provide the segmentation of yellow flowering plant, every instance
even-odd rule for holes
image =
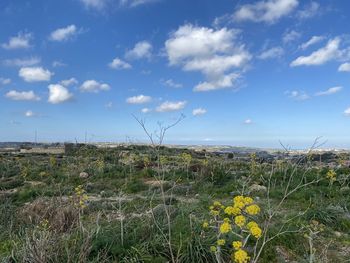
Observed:
[[[70,197],[73,202],[74,206],[80,209],[83,209],[87,207],[88,201],[88,197],[85,190],[84,190],[82,185],[78,185],[74,190],[74,195]]]
[[[226,206],[216,200],[209,208],[211,219],[203,222],[202,226],[205,231],[210,230],[214,231],[217,239],[216,243],[210,249],[215,255],[218,262],[222,262],[222,247],[229,245],[232,262],[241,263],[249,263],[251,258],[248,252],[253,249],[249,247],[248,242],[250,240],[257,245],[258,239],[262,236],[263,232],[256,220],[257,215],[261,213],[261,209],[254,199],[248,196],[239,195],[234,197],[232,202]]]
[[[327,179],[331,182],[329,183],[332,184],[337,180],[337,175],[335,171],[333,170],[329,170],[326,175]]]

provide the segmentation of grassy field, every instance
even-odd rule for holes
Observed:
[[[312,152],[292,160],[286,158],[272,161],[265,161],[253,154],[244,159],[235,158],[234,154],[215,154],[204,151],[144,146],[127,146],[114,148],[82,147],[64,155],[36,154],[17,154],[5,153],[0,156],[0,262],[202,262],[350,262],[350,169],[344,165],[344,161],[349,159],[348,155],[337,156],[337,166],[331,168],[325,163],[316,162]]]

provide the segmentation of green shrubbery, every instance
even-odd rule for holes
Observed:
[[[216,258],[209,248],[218,240],[212,233],[203,234],[202,223],[206,219],[213,200],[225,201],[242,194],[249,194],[261,205],[262,211],[259,217],[262,229],[269,216],[269,206],[276,207],[285,194],[287,184],[290,189],[298,188],[288,195],[272,221],[269,235],[277,234],[286,219],[295,217],[288,225],[288,230],[296,230],[280,235],[265,245],[258,262],[306,261],[309,255],[309,239],[304,236],[311,222],[315,221],[324,226],[324,231],[318,233],[313,245],[316,251],[321,251],[323,247],[332,241],[332,254],[328,254],[330,262],[341,262],[347,258],[340,251],[344,246],[349,250],[350,214],[350,168],[341,165],[334,168],[334,177],[329,177],[330,169],[306,160],[297,165],[291,161],[263,162],[254,155],[247,157],[245,161],[235,159],[236,155],[229,157],[187,150],[160,147],[158,155],[149,147],[130,146],[113,149],[77,148],[65,157],[45,155],[3,156],[0,160],[1,177],[0,184],[0,261],[8,262],[12,255],[17,262],[35,261],[35,251],[39,249],[42,262],[214,262]],[[231,248],[229,243],[222,247],[222,258],[227,262],[230,258]],[[78,176],[84,171],[89,175],[86,179]],[[298,185],[313,182],[299,190]],[[246,247],[253,247],[253,243],[249,240]],[[77,197],[77,188],[82,195]]]

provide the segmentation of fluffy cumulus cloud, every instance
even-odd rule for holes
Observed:
[[[57,29],[50,34],[50,40],[59,42],[68,40],[74,37],[78,32],[77,28],[76,26],[72,24],[73,25],[69,25],[66,27]]]
[[[28,58],[23,58],[7,59],[3,61],[3,65],[7,66],[24,67],[33,66],[38,64],[41,62],[41,58],[39,57],[26,57]]]
[[[290,64],[292,67],[301,66],[312,66],[325,64],[325,63],[339,58],[342,52],[339,47],[340,47],[340,42],[341,42],[340,38],[337,37],[328,41],[328,43],[323,47],[312,53],[308,56],[301,56],[296,59]]]
[[[188,24],[178,28],[175,32],[171,33],[170,38],[166,41],[165,46],[170,66],[181,66],[184,71],[198,71],[205,75],[207,79],[204,85],[211,88],[194,88],[198,91],[214,90],[233,86],[234,75],[230,74],[234,70],[241,70],[251,58],[250,53],[246,50],[244,45],[236,42],[240,31],[224,28],[216,30],[204,27],[199,27]]]
[[[197,108],[192,111],[193,116],[203,115],[208,111],[205,109],[201,108]]]
[[[234,86],[234,84],[236,81],[240,76],[241,75],[234,73],[230,73],[232,74],[224,75],[223,75],[219,78],[209,81],[207,81],[201,82],[194,87],[193,91],[198,92],[209,91],[221,89],[229,88]]]
[[[178,111],[184,109],[187,103],[186,101],[178,101],[174,102],[168,101],[166,101],[164,102],[156,108],[156,111],[159,112],[165,112]]]
[[[320,42],[325,39],[324,38],[323,36],[312,36],[308,41],[300,45],[300,49],[304,50],[311,46]]]
[[[7,85],[11,83],[11,79],[10,78],[6,78],[0,77],[0,85]]]
[[[114,60],[107,65],[110,67],[110,68],[119,70],[124,69],[129,69],[133,67],[128,63],[124,61],[117,57],[113,59]]]
[[[39,101],[40,99],[32,90],[30,91],[21,91],[11,90],[5,94],[5,97],[12,100],[21,101]]]
[[[151,102],[152,98],[150,96],[146,96],[141,94],[141,95],[130,97],[126,99],[126,102],[130,104],[142,104],[146,103]]]
[[[166,79],[168,80],[163,80],[159,81],[163,84],[162,85],[173,88],[181,88],[184,86],[180,83],[176,83],[174,80],[170,79]]]
[[[318,96],[323,96],[332,95],[341,91],[344,88],[341,86],[335,86],[337,87],[332,87],[324,91],[317,92],[315,95]]]
[[[59,84],[52,84],[48,86],[49,91],[49,95],[48,102],[52,104],[59,104],[70,100],[73,98],[73,94],[69,92],[69,90],[65,87]]]
[[[147,41],[142,41],[135,44],[134,48],[126,52],[125,57],[129,59],[135,59],[150,58],[152,54],[152,50],[153,48],[151,43]]]
[[[247,21],[260,22],[273,23],[277,21],[281,18],[291,13],[298,5],[298,0],[268,0],[264,1],[259,1],[255,3],[243,5],[238,8],[234,13],[233,17],[235,21]]]
[[[23,33],[19,32],[17,36],[11,37],[7,43],[3,43],[1,46],[5,49],[25,49],[30,47],[30,41],[32,38],[32,34],[30,33]]]
[[[350,107],[348,108],[344,111],[344,113],[346,116],[350,116]]]
[[[346,62],[348,63],[344,63],[339,66],[338,71],[341,72],[350,72],[350,63]]]
[[[258,55],[258,58],[263,60],[268,59],[278,58],[282,57],[284,53],[284,49],[281,47],[272,47],[272,48],[265,50]]]
[[[109,85],[105,83],[101,83],[95,80],[86,80],[80,87],[80,91],[83,92],[88,92],[97,93],[101,91],[106,91],[110,90],[110,86]]]
[[[54,74],[48,70],[41,67],[24,67],[19,70],[19,75],[24,81],[28,82],[32,82],[49,81]]]
[[[66,87],[70,87],[69,86],[78,84],[78,82],[75,78],[71,78],[69,79],[63,80],[59,83],[62,85]]]

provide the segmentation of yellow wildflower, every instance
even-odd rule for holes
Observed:
[[[242,209],[245,205],[244,198],[244,196],[236,196],[236,198],[235,196],[233,200],[234,202],[234,207]]]
[[[226,214],[231,215],[237,215],[241,214],[241,209],[237,207],[229,206],[227,206],[224,211]]]
[[[244,203],[247,205],[249,205],[253,203],[255,201],[250,197],[244,197]]]
[[[218,249],[214,246],[211,246],[210,249],[211,252],[216,252],[217,250]]]
[[[336,181],[336,172],[334,170],[330,170],[326,173],[328,174],[326,175],[328,179],[332,182]]]
[[[262,233],[262,231],[260,227],[256,226],[250,228],[250,232],[254,237],[258,239],[259,238],[261,237]]]
[[[250,258],[247,253],[247,252],[241,249],[240,249],[235,252],[234,253],[233,258],[236,263],[248,263],[248,262]]]
[[[232,247],[236,250],[240,249],[242,246],[242,242],[240,241],[233,241],[232,243]]]
[[[221,224],[220,227],[220,233],[225,234],[232,230],[232,228],[230,224],[231,223],[225,222]]]
[[[217,245],[221,246],[225,245],[225,240],[224,239],[220,239],[218,240],[217,241]]]
[[[244,202],[244,196],[240,195],[239,196],[235,196],[233,199],[234,204],[235,203]]]
[[[210,214],[214,216],[218,216],[219,215],[219,211],[215,210],[211,210],[210,213]]]
[[[216,201],[213,203],[214,207],[220,207],[223,205],[218,201]]]
[[[203,228],[208,228],[209,227],[209,223],[206,221],[204,221],[202,225]]]
[[[254,204],[252,205],[250,205],[245,208],[245,211],[250,215],[255,215],[259,213],[260,211],[260,207],[258,205]]]
[[[235,219],[235,224],[240,227],[243,227],[246,221],[246,218],[242,215],[238,215],[240,216],[236,216]]]
[[[248,224],[246,225],[248,229],[251,229],[253,227],[258,227],[258,224],[256,222],[252,221],[248,222],[250,223],[246,223]]]

